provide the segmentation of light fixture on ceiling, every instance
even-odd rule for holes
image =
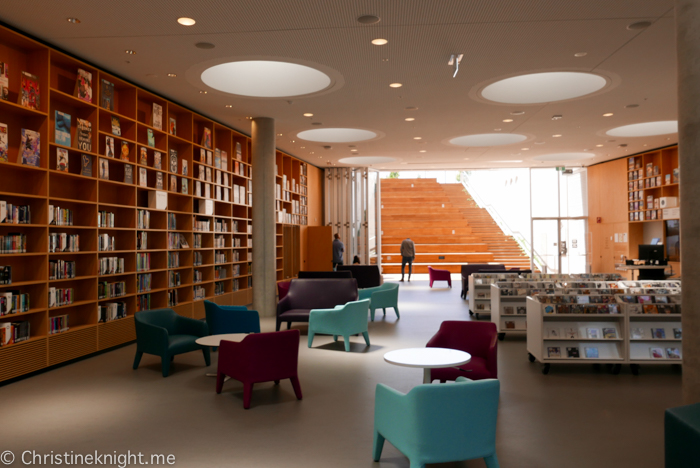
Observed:
[[[320,122],[312,122],[311,125],[318,126],[322,125],[322,123]]]
[[[205,42],[200,42],[195,44],[195,47],[205,50],[215,49],[215,45],[211,43]]]
[[[552,137],[557,138],[563,136],[560,134],[556,134],[552,135]]]
[[[607,131],[606,133],[611,136],[622,137],[638,137],[664,135],[670,134],[678,132],[678,123],[675,119],[671,121],[666,121],[648,122],[628,125],[617,127]]]
[[[410,106],[411,107],[406,107],[405,110],[409,111],[413,111],[418,110],[418,107]]]
[[[312,113],[304,113],[303,116],[306,117],[313,117],[314,114]]]
[[[555,121],[563,119],[563,115],[553,115],[551,118],[551,120]]]
[[[297,134],[298,137],[304,140],[311,141],[333,143],[344,143],[371,140],[377,137],[377,133],[368,130],[351,128],[326,128],[322,129],[317,129],[302,131]]]
[[[513,111],[509,113],[514,116],[519,116],[525,114],[525,111]]]
[[[185,17],[181,17],[177,19],[177,21],[180,25],[187,26],[191,26],[195,24],[196,22],[193,18]]]
[[[379,22],[380,22],[380,17],[373,15],[364,15],[357,18],[357,21],[362,24],[375,24]]]
[[[229,104],[224,106],[227,108],[231,108],[234,106]]]
[[[453,76],[454,79],[456,77],[459,70],[459,64],[460,64],[464,54],[452,54],[448,62],[449,67],[450,66],[454,66],[455,70]]]
[[[468,160],[471,158],[464,158],[464,160]]]
[[[395,158],[382,156],[353,156],[355,157],[341,158],[338,162],[345,164],[352,164],[365,166],[366,165],[379,164],[392,162],[396,160]]]
[[[596,147],[602,147],[605,145],[601,144],[597,144]]]
[[[423,138],[421,137],[415,137],[412,139],[416,140],[420,140]]]
[[[304,149],[306,148],[303,146],[299,148]]]
[[[562,101],[581,97],[598,91],[606,86],[607,81],[604,77],[592,73],[576,72],[543,72],[516,76],[497,81],[485,87],[481,92],[481,96],[487,100],[501,103],[520,104],[532,104]]]
[[[389,86],[392,88],[398,88],[402,87],[402,83],[391,83]]]
[[[352,149],[349,151],[353,152],[357,152],[358,150],[356,149]]]
[[[206,94],[209,92],[202,90],[200,90],[199,93],[202,94]]]
[[[630,105],[626,105],[625,108],[632,109],[630,108],[635,108],[639,107],[639,104],[628,104]]]
[[[177,77],[177,74],[172,73],[168,73],[167,76],[167,77],[171,77],[172,78]]]
[[[253,120],[253,117],[251,116],[247,116],[246,119],[249,120]]]
[[[535,141],[534,144],[538,145],[542,145],[546,143],[545,141]]]
[[[78,24],[82,22],[77,18],[70,17],[72,18],[67,18],[67,20],[68,22],[74,24]]]
[[[578,58],[585,57],[587,54],[587,52],[577,52],[579,53],[575,53],[574,56]]]
[[[497,163],[520,163],[523,161],[521,160],[498,160],[496,161],[492,161],[490,162]]]
[[[609,117],[615,115],[612,113],[607,113],[603,114],[603,117]]]
[[[277,136],[281,136],[280,137],[284,135],[282,133],[278,133]]]
[[[523,151],[527,151],[531,148],[525,147],[520,149]]]
[[[408,122],[413,121],[416,119],[411,117],[410,118],[406,118],[405,121],[410,121]]]
[[[504,119],[503,122],[505,123],[509,123],[515,121],[512,119]]]
[[[384,45],[388,43],[388,40],[381,38],[376,38],[378,39],[374,39],[370,42],[374,45]]]
[[[570,153],[557,153],[541,155],[533,157],[532,159],[538,161],[570,161],[595,158],[595,154],[591,153],[580,153],[572,152]]]
[[[426,150],[421,150],[418,152],[422,153],[426,153],[428,151]]]
[[[503,129],[499,128],[495,128],[494,131],[500,131]]]
[[[125,53],[131,55],[135,55],[136,53],[136,51],[132,50],[125,50]]]
[[[477,147],[487,147],[514,144],[524,141],[528,138],[524,135],[508,133],[491,133],[489,134],[473,134],[452,138],[449,142],[450,144],[458,146]]]
[[[641,21],[629,24],[626,28],[629,30],[640,30],[648,28],[652,23],[649,21]]]

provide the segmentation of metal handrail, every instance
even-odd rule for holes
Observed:
[[[480,196],[477,190],[471,184],[469,180],[471,176],[463,170],[460,175],[460,180],[466,191],[471,195],[473,199],[480,208],[486,209],[491,216],[502,231],[513,238],[517,242],[520,247],[528,256],[532,254],[532,259],[539,270],[546,273],[549,266],[542,256],[536,252],[531,244],[520,231],[514,231],[500,215],[498,211],[490,204],[486,203]]]

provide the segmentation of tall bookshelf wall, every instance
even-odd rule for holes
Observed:
[[[287,281],[298,276],[301,266],[300,244],[301,232],[300,226],[308,226],[308,168],[307,164],[295,158],[278,151],[276,155],[276,212],[277,216],[276,235],[277,245],[276,263],[277,281]]]
[[[251,145],[250,138],[94,67],[5,28],[0,28],[0,61],[9,66],[9,100],[0,100],[0,122],[8,126],[8,162],[0,161],[0,201],[31,208],[31,224],[0,223],[0,237],[18,233],[26,236],[26,252],[0,254],[0,266],[12,266],[12,284],[0,285],[0,293],[29,294],[30,307],[27,311],[0,316],[0,324],[28,321],[31,335],[26,341],[0,346],[0,382],[134,340],[135,336],[133,317],[138,310],[170,307],[185,317],[204,318],[203,298],[222,304],[248,304],[252,302],[252,268]],[[18,105],[22,70],[37,76],[41,100],[37,110]],[[39,167],[21,164],[21,133],[24,128],[41,134]],[[79,235],[79,252],[51,252],[47,240],[51,234]],[[88,102],[73,96],[79,68],[92,74],[92,100]],[[56,111],[71,115],[71,146],[56,143]],[[91,122],[91,151],[78,149],[77,118]],[[97,309],[108,303],[124,303],[125,317],[102,322]],[[74,278],[51,279],[49,266],[57,261],[74,262]],[[49,308],[49,294],[55,288],[73,289],[72,303]],[[50,224],[49,206],[72,210],[72,226]],[[100,275],[99,267],[109,257],[123,258],[124,272]],[[101,79],[114,83],[113,111],[101,104]],[[305,163],[280,153],[291,174],[298,174]],[[58,150],[68,151],[68,171],[57,170]],[[103,294],[104,284],[120,283],[121,289],[118,298]],[[153,127],[153,104],[162,106],[162,128]],[[157,191],[167,199],[167,209],[155,209],[152,198]],[[59,315],[68,317],[68,329],[52,330],[52,324]],[[92,174],[82,175],[82,155],[92,158]],[[227,154],[226,169],[215,163],[216,149]],[[114,239],[114,250],[101,250],[100,239]],[[121,136],[112,133],[112,117],[119,117]],[[103,213],[113,213],[114,224],[100,225]],[[115,158],[107,157],[108,138],[114,138]],[[177,167],[170,168],[170,150],[177,150]],[[211,132],[211,147],[203,146],[206,129]],[[155,168],[154,152],[161,153],[161,169]],[[127,159],[120,159],[122,142],[128,149]],[[129,165],[132,171],[132,181],[124,182]],[[170,132],[170,118],[176,121],[176,132]],[[163,190],[156,190],[157,178],[162,177]],[[201,194],[194,194],[197,181],[201,183]],[[300,218],[291,220],[285,226],[304,222]],[[107,167],[110,178],[100,178]],[[210,196],[206,197],[205,184],[209,184]],[[207,150],[212,152],[212,161],[207,160]],[[206,181],[207,171],[211,172],[212,181]],[[147,153],[144,161],[141,157],[142,147]],[[291,200],[284,203],[291,213]],[[187,174],[183,174],[183,161],[187,166]],[[205,181],[198,181],[202,170]],[[143,184],[139,173],[145,171]]]

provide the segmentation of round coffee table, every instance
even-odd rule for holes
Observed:
[[[457,367],[468,363],[471,359],[471,355],[463,351],[445,348],[410,348],[391,351],[384,355],[384,360],[391,364],[407,367],[424,368],[424,374],[423,383],[431,383],[430,369],[437,368]]]
[[[239,342],[243,340],[249,334],[245,333],[239,333],[235,334],[226,334],[212,335],[201,337],[196,340],[196,343],[203,346],[207,346],[216,347],[220,346],[221,341],[232,341]],[[207,373],[206,376],[211,377],[216,377],[217,373]],[[228,377],[225,378],[228,380]]]

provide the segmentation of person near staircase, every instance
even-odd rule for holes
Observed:
[[[400,250],[402,258],[401,273],[401,277],[400,281],[403,282],[404,280],[404,273],[405,265],[408,264],[408,281],[410,282],[412,271],[412,264],[415,257],[415,244],[410,238],[406,238],[401,244]]]
[[[340,238],[339,233],[334,234],[333,247],[333,270],[336,271],[339,265],[343,265],[344,251],[344,245]]]

